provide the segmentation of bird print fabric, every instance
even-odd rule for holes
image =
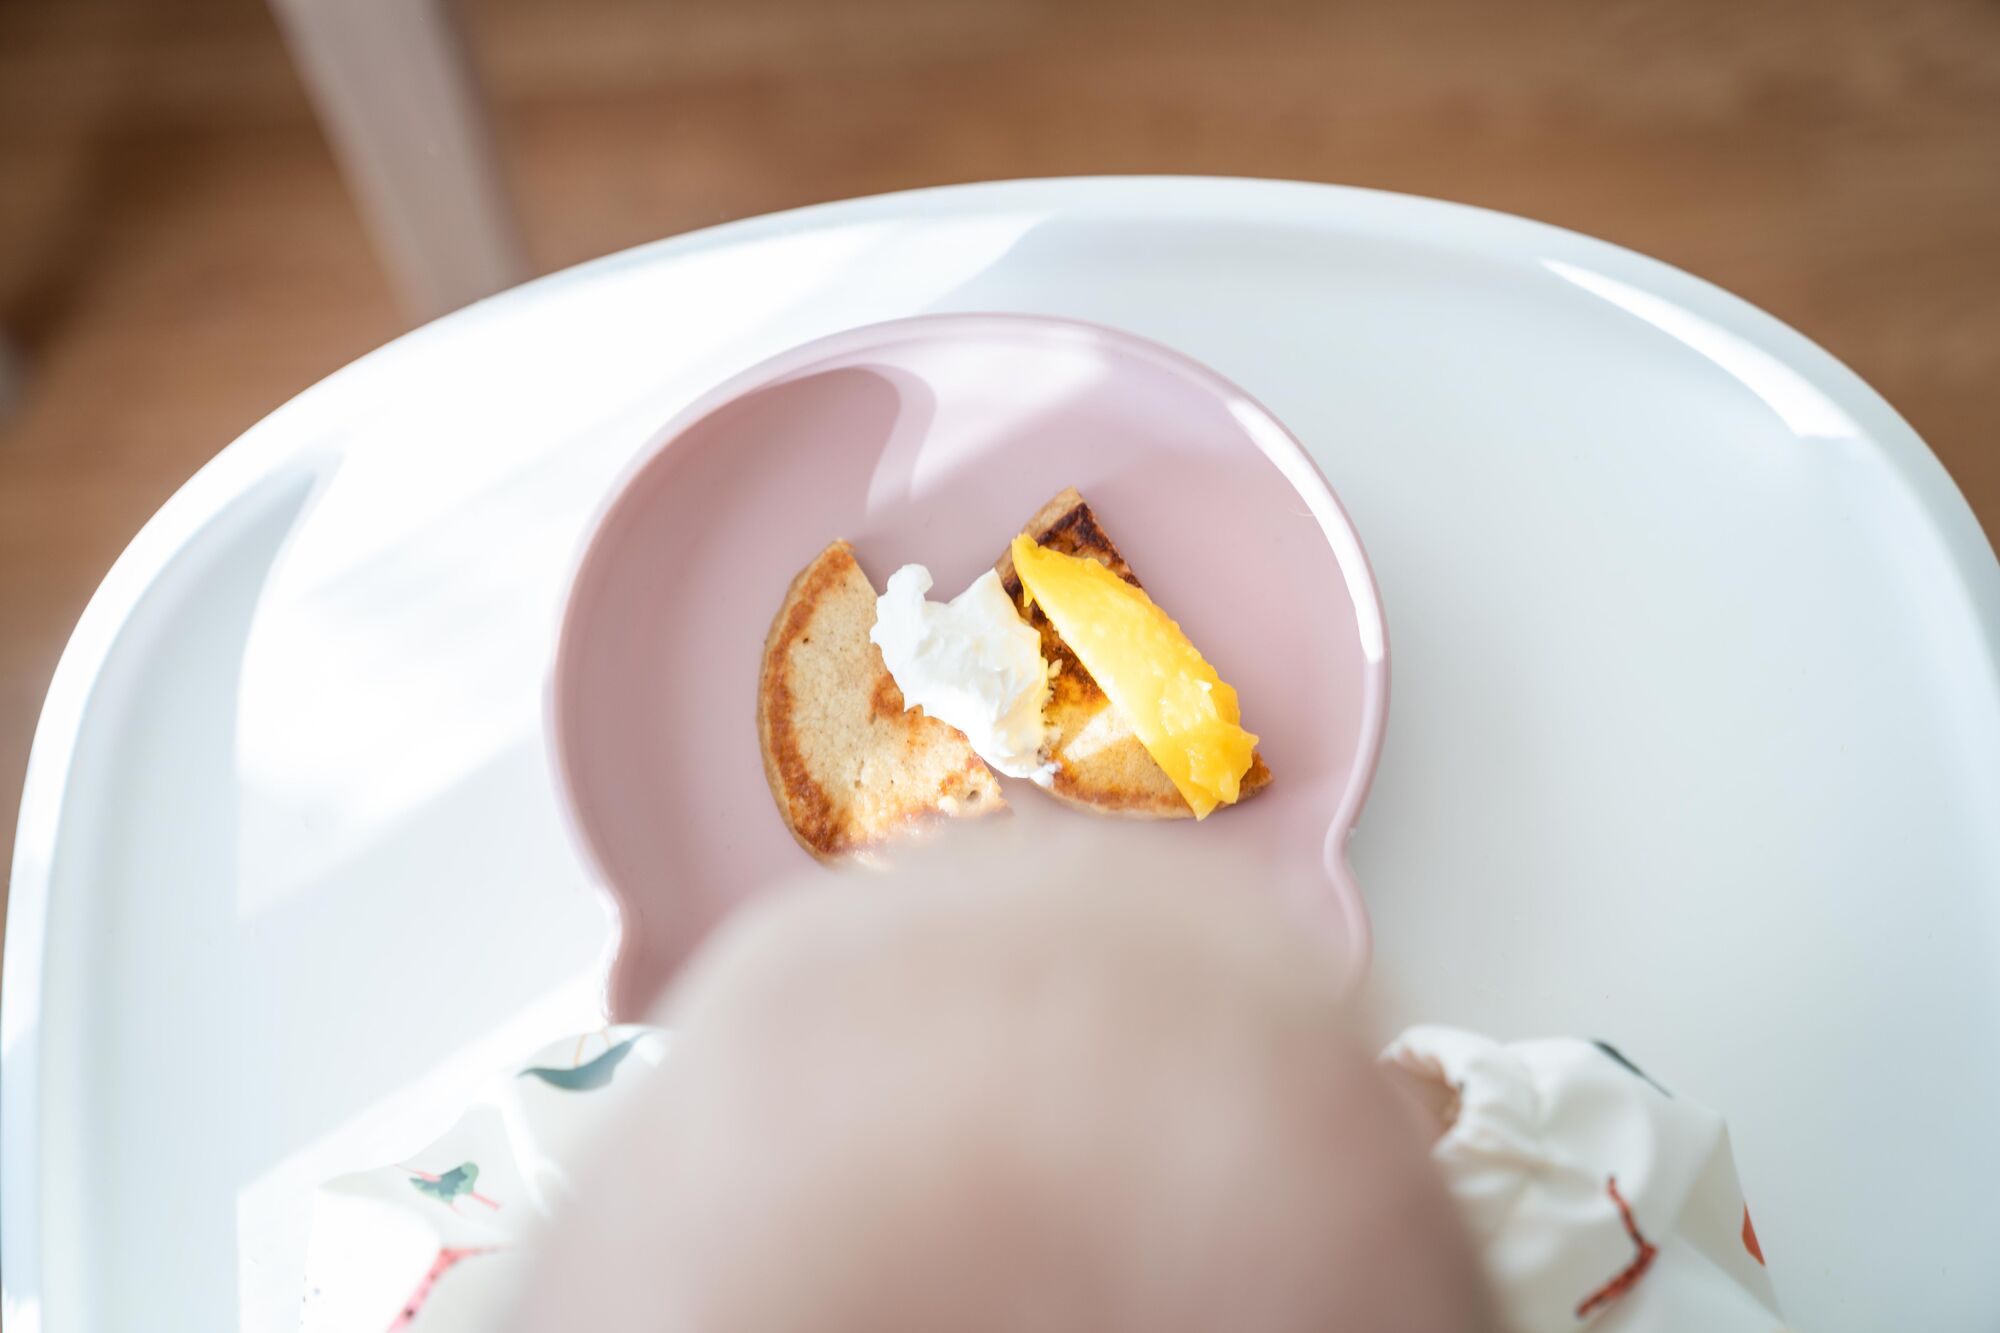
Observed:
[[[1468,1032],[1442,1027],[1415,1027],[1401,1034],[1383,1053],[1383,1063],[1426,1107],[1438,1107],[1433,1155],[1482,1256],[1510,1333],[1587,1329],[1594,1333],[1776,1333],[1785,1327],[1740,1187],[1725,1123],[1717,1113],[1667,1091],[1661,1082],[1606,1043],[1564,1038],[1505,1044]]]

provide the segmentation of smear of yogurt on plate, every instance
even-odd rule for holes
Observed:
[[[925,598],[934,581],[926,566],[910,564],[894,572],[877,602],[877,620],[870,633],[909,708],[917,708],[963,733],[980,756],[999,773],[1047,784],[1054,770],[1045,755],[1049,738],[1043,712],[1050,692],[1050,667],[1040,654],[1040,634],[1020,616],[995,571],[988,571],[948,603]]]

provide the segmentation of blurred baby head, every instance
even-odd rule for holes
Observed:
[[[1232,867],[1205,862],[1190,840],[1169,877],[1081,846],[1034,872],[1002,842],[908,856],[897,873],[855,876],[776,894],[719,933],[685,976],[663,1018],[677,1032],[670,1060],[583,1182],[578,1205],[555,1230],[522,1327],[833,1333],[1230,1330],[1234,1333],[1483,1329],[1488,1326],[1476,1268],[1411,1116],[1382,1083],[1354,1032],[1335,968],[1264,896],[1226,887]]]

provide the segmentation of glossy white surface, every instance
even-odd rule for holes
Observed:
[[[62,661],[35,744],[14,870],[4,998],[0,1226],[9,1333],[292,1327],[312,1184],[427,1143],[496,1063],[589,1021],[605,923],[558,821],[543,749],[541,696],[561,578],[601,489],[661,423],[705,386],[791,343],[855,324],[933,309],[1044,311],[1126,327],[1197,356],[1259,397],[1311,447],[1367,541],[1392,622],[1396,689],[1386,752],[1353,856],[1373,911],[1386,1020],[1437,1019],[1509,1037],[1568,1031],[1613,1039],[1663,1081],[1727,1112],[1764,1248],[1791,1318],[1814,1332],[2000,1324],[1990,1211],[2000,1154],[1987,1125],[2000,1092],[2000,567],[1940,467],[1889,408],[1806,340],[1713,288],[1627,252],[1515,219],[1390,195],[1254,182],[1108,180],[987,186],[866,200],[741,224],[643,249],[520,289],[403,338],[299,398],[229,449],[161,512],[108,577]]]

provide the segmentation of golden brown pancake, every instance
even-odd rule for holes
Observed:
[[[1136,818],[1193,818],[1192,809],[1041,611],[1036,606],[1025,613],[1041,635],[1043,657],[1058,665],[1045,715],[1053,736],[1052,756],[1059,762],[1049,792],[1064,803],[1096,813]],[[1069,555],[1093,558],[1136,587],[1141,583],[1099,524],[1093,511],[1073,487],[1048,502],[1022,530],[1040,545]],[[1270,784],[1271,773],[1258,753],[1241,783],[1241,799],[1247,799]],[[1010,554],[1004,554],[995,567],[1018,609],[1024,604],[1023,590]]]
[[[766,776],[782,817],[802,847],[825,862],[859,854],[918,827],[927,817],[964,817],[994,812],[1006,807],[996,779],[959,731],[918,711],[910,711],[868,633],[875,622],[876,594],[846,541],[835,541],[795,578],[767,636],[759,685],[757,719]]]

